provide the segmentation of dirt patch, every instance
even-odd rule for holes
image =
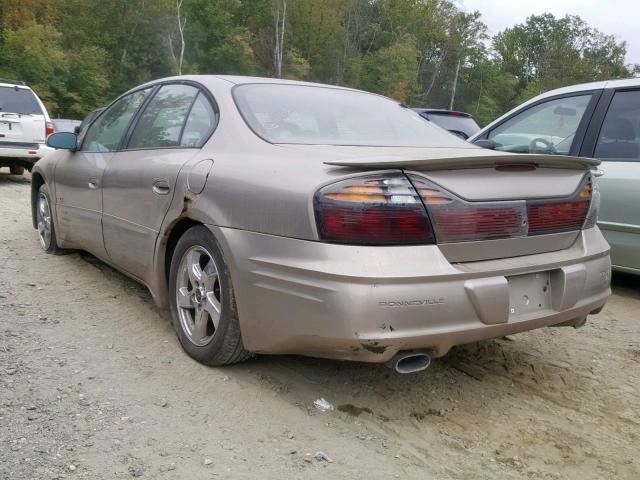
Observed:
[[[37,479],[72,478],[107,479],[135,477],[161,479],[257,478],[290,478],[581,479],[640,479],[637,447],[640,443],[640,360],[638,356],[640,296],[637,278],[614,275],[614,296],[601,314],[590,318],[584,329],[552,328],[458,348],[423,372],[402,377],[386,367],[295,357],[260,357],[245,364],[223,369],[203,367],[188,358],[181,350],[166,317],[154,307],[147,290],[86,254],[50,256],[41,253],[30,220],[28,180],[0,174],[0,393],[0,478]],[[339,407],[321,414],[312,404],[320,397]]]

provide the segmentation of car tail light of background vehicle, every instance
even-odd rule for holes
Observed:
[[[54,127],[52,122],[47,121],[46,123],[45,121],[45,138],[54,133]]]
[[[401,245],[434,243],[434,237],[429,220],[421,200],[409,181],[403,174],[396,173],[385,175],[374,175],[352,178],[329,185],[319,190],[314,197],[314,206],[319,234],[322,240],[338,243],[376,245]]]
[[[599,202],[599,190],[590,175],[585,176],[577,191],[570,197],[534,200],[482,201],[466,201],[423,177],[412,174],[407,176],[396,174],[355,177],[326,186],[317,192],[314,201],[315,214],[320,238],[330,242],[373,245],[410,244],[446,243],[522,237],[573,231],[594,227],[597,217]]]

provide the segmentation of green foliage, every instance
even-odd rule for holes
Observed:
[[[410,93],[414,90],[418,68],[418,52],[414,41],[411,37],[407,36],[386,47],[382,48],[375,52],[365,55],[362,60],[362,66],[359,73],[360,74],[359,87],[363,89],[376,92],[392,97],[401,102],[405,102]]]
[[[55,28],[45,25],[37,24],[32,21],[28,22],[14,30],[5,31],[3,45],[0,51],[0,77],[20,79],[28,79],[33,88],[37,90],[47,107],[56,110],[58,99],[57,92],[64,87],[63,79],[67,74],[69,67],[66,55],[61,46],[62,36]]]
[[[0,77],[23,79],[34,87],[54,116],[80,117],[139,83],[177,73],[184,37],[183,73],[215,73],[274,76],[276,70],[276,21],[286,8],[282,62],[282,77],[348,85],[387,95],[410,105],[447,108],[452,100],[454,108],[472,113],[481,124],[485,124],[529,97],[556,87],[594,80],[627,77],[640,74],[640,66],[625,66],[626,45],[586,24],[577,15],[558,18],[548,14],[530,16],[525,23],[509,28],[494,37],[489,50],[486,29],[479,12],[464,13],[453,0],[183,0],[179,15],[176,0],[1,0],[0,5]],[[184,26],[181,36],[177,17]]]
[[[517,25],[498,34],[493,41],[497,62],[502,70],[511,74],[518,79],[518,93],[516,97],[517,102],[523,101],[547,90],[571,84],[631,76],[633,72],[625,63],[626,46],[624,42],[618,43],[613,36],[608,36],[589,26],[577,16],[568,16],[557,18],[550,14],[530,16],[524,24]]]

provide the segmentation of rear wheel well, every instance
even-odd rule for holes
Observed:
[[[184,233],[192,227],[202,224],[189,218],[183,218],[176,223],[172,228],[168,237],[165,252],[164,266],[165,268],[165,277],[166,285],[169,286],[169,280],[172,257],[178,242]]]
[[[40,188],[45,182],[43,178],[39,173],[36,172],[32,174],[31,187],[31,197],[32,219],[33,227],[37,229],[37,218],[36,214],[38,195]]]

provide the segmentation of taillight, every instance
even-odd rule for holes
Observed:
[[[455,196],[441,187],[423,178],[411,175],[411,180],[422,198],[428,210],[438,242],[455,242],[504,238],[526,235],[526,205],[524,201],[468,202]]]
[[[571,197],[564,199],[538,200],[528,201],[529,235],[538,235],[556,233],[579,230],[585,227],[592,198],[592,184],[591,177],[587,176],[582,182],[577,192]]]
[[[45,138],[54,133],[54,127],[52,122],[46,121],[45,124]]]
[[[590,179],[591,191],[591,199],[589,209],[587,213],[585,221],[582,227],[584,229],[593,228],[596,224],[599,213],[600,205],[600,191],[598,181],[592,174]]]
[[[337,243],[373,245],[402,245],[434,243],[434,237],[429,220],[421,200],[410,182],[403,174],[391,173],[350,178],[324,187],[317,192],[314,198],[314,207],[319,236],[322,240]]]
[[[441,243],[486,240],[575,231],[595,225],[599,200],[599,194],[589,175],[585,177],[576,193],[566,198],[558,198],[539,200],[492,201],[465,201],[425,178],[415,175],[408,175],[420,195],[428,211],[437,241]]]

